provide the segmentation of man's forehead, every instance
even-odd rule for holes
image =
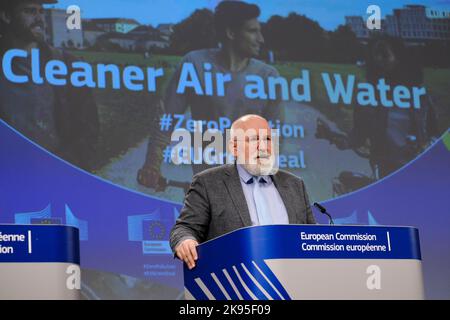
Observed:
[[[43,7],[43,5],[42,1],[21,1],[21,2],[17,4],[17,7],[23,8],[32,7],[39,7],[39,8]]]
[[[259,28],[261,27],[259,22],[257,18],[253,18],[246,21],[245,22],[243,25],[243,28],[248,29]]]
[[[238,135],[244,135],[249,137],[256,136],[267,136],[271,135],[271,129],[269,128],[240,128],[236,130],[235,129],[235,134]]]
[[[245,130],[252,130],[252,129],[257,131],[260,130],[269,130],[270,128],[268,124],[265,120],[259,119],[254,119],[244,122],[242,128]]]
[[[42,3],[36,2],[22,2],[24,3],[19,3],[16,7],[15,5],[15,9],[21,11],[19,10],[28,9],[44,9],[44,5],[43,7]]]

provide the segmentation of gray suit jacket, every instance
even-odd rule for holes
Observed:
[[[203,171],[195,176],[185,198],[184,205],[174,227],[171,229],[170,244],[173,250],[181,240],[188,238],[195,239],[200,243],[217,237],[240,228],[251,226],[251,219],[237,169],[235,165],[228,164]],[[304,183],[300,178],[280,169],[273,177],[274,183],[283,201],[286,208],[290,224],[316,224],[309,202]]]

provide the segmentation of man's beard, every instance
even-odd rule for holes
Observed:
[[[277,169],[275,166],[275,158],[273,154],[271,155],[265,152],[259,152],[258,157],[254,157],[251,162],[247,163],[247,162],[242,163],[242,165],[251,175],[256,176],[263,176],[272,175],[276,173]]]
[[[31,25],[28,27],[23,24],[19,22],[17,23],[13,23],[11,26],[14,33],[17,37],[23,41],[30,42],[40,42],[44,41],[45,37],[44,32],[44,24],[42,23],[35,23]],[[41,27],[41,32],[37,31],[33,32],[32,29],[37,27]]]

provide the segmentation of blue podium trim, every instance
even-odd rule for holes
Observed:
[[[80,264],[79,237],[79,230],[75,227],[60,225],[0,225],[0,263],[36,263],[40,262],[69,263]]]
[[[262,259],[287,259],[291,258],[304,259],[414,259],[421,260],[418,229],[411,227],[373,226],[339,226],[317,225],[272,225],[242,228],[202,244],[198,247],[199,255],[207,256],[208,261],[213,259],[217,261],[226,252],[232,251],[232,256],[240,261],[244,258],[249,256]],[[305,251],[300,249],[305,245],[326,245],[330,246],[334,244],[356,246],[368,244],[372,246],[386,246],[386,251],[363,251],[332,250],[330,249]],[[353,236],[360,239],[337,240],[337,237]],[[326,235],[332,235],[334,239],[325,239]],[[320,240],[313,239],[321,236],[325,238]]]

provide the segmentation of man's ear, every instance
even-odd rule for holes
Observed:
[[[237,157],[237,142],[233,138],[229,140],[228,147],[229,152],[231,152],[231,154],[235,157]]]
[[[12,19],[11,18],[11,14],[5,11],[0,10],[0,22],[7,24],[10,24]]]
[[[230,28],[226,28],[225,32],[227,39],[231,41],[232,40],[234,40],[236,36],[235,31],[234,31]]]

